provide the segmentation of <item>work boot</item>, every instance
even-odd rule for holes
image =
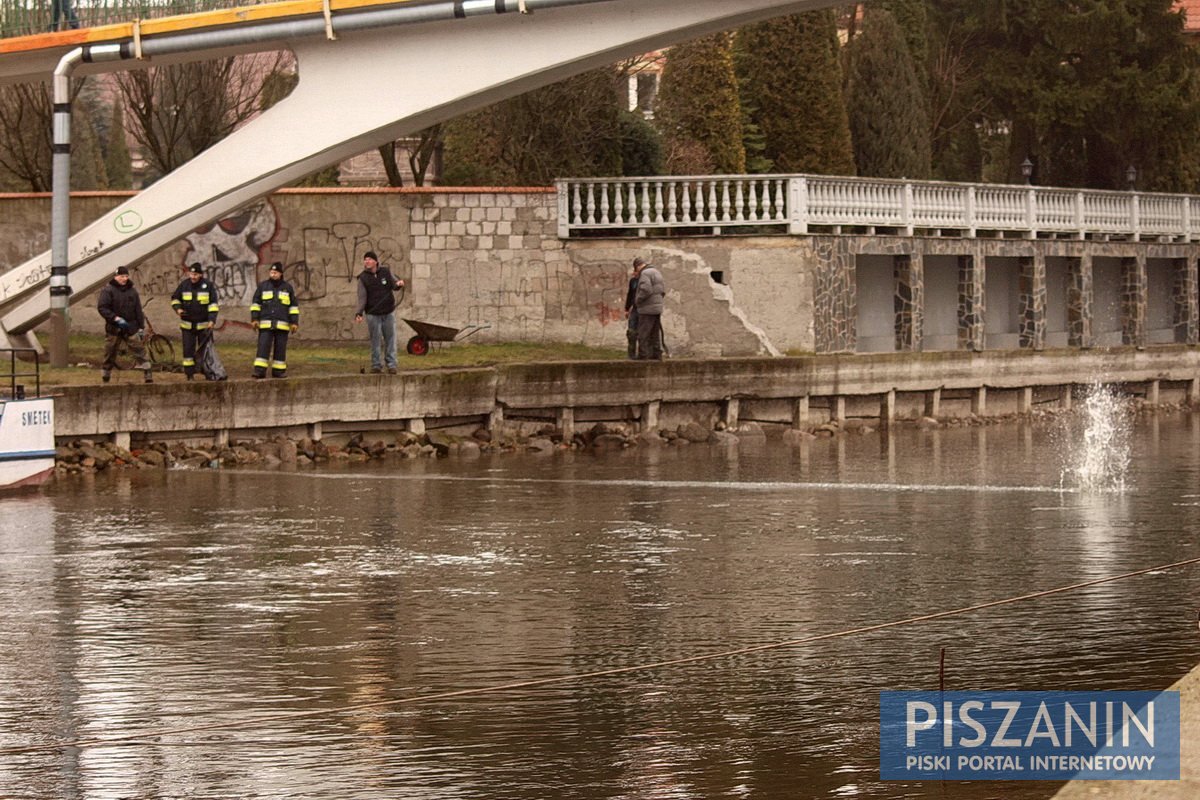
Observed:
[[[186,373],[185,376],[185,380],[190,382],[194,380],[194,373]]]
[[[395,367],[388,367],[387,370],[388,374],[392,374],[393,375],[397,374],[397,368]]]
[[[382,368],[377,366],[373,366],[369,371],[373,374],[379,374],[383,372]]]
[[[151,369],[144,369],[144,383],[153,383],[153,377]]]
[[[111,373],[109,369],[103,369],[101,376],[102,383],[107,384],[111,381]]]

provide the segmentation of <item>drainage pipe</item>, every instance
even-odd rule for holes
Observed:
[[[323,16],[230,28],[219,28],[75,48],[63,56],[55,70],[53,82],[53,135],[50,304],[51,340],[50,364],[55,367],[66,367],[68,359],[69,254],[70,114],[70,81],[75,69],[81,64],[214,50],[315,36],[334,38],[337,32],[368,30],[396,26],[511,13],[531,13],[535,11],[613,1],[609,0],[441,0],[437,2],[407,4],[391,8],[344,11],[327,19]]]

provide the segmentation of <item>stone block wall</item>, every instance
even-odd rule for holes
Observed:
[[[642,255],[661,267],[669,287],[664,325],[668,346],[675,356],[757,355],[781,352],[735,303],[730,281],[739,281],[749,299],[787,330],[785,346],[811,350],[812,315],[803,253],[791,240],[761,240],[754,248],[720,240],[628,240],[561,241],[557,237],[557,195],[547,189],[435,190],[285,190],[255,202],[193,232],[130,268],[152,322],[160,332],[171,334],[178,328],[168,300],[190,263],[199,261],[221,294],[220,336],[251,338],[248,305],[271,262],[282,261],[286,278],[294,285],[301,309],[300,341],[365,341],[365,325],[352,322],[364,252],[371,250],[408,284],[396,316],[454,327],[485,326],[472,341],[556,342],[625,349],[625,302],[632,257]],[[4,219],[0,273],[48,248],[49,200],[46,196],[0,196],[0,219]],[[76,229],[123,201],[127,194],[73,196],[72,219]],[[71,310],[71,329],[99,333],[102,329],[93,292],[77,295]],[[401,321],[398,326],[401,343],[412,333]],[[786,302],[781,301],[780,284],[789,284]]]
[[[1054,319],[1065,319],[1067,345],[1086,348],[1096,343],[1093,313],[1098,291],[1093,260],[1122,264],[1102,290],[1120,300],[1121,334],[1128,345],[1146,344],[1147,261],[1171,261],[1171,296],[1152,308],[1156,317],[1168,318],[1177,342],[1195,344],[1200,333],[1196,273],[1200,244],[848,235],[558,239],[556,194],[546,189],[281,190],[196,231],[130,268],[153,323],[164,333],[177,328],[167,299],[192,261],[201,262],[221,293],[221,336],[250,338],[248,302],[270,263],[279,260],[297,291],[302,313],[300,341],[365,341],[365,326],[353,323],[357,278],[365,251],[372,250],[408,284],[397,316],[455,327],[486,326],[473,340],[573,343],[625,350],[625,305],[631,260],[640,254],[661,268],[668,284],[664,328],[671,355],[696,357],[856,351],[863,319],[888,332],[882,346],[903,351],[930,350],[924,331],[932,279],[941,302],[958,304],[938,319],[957,319],[957,340],[940,336],[939,344],[963,350],[985,350],[989,261],[1015,258],[1020,270],[1011,296],[991,300],[1016,310],[1019,347],[1040,350],[1047,338],[1047,258],[1066,260],[1065,295]],[[0,195],[0,273],[48,248],[49,198],[43,195]],[[76,229],[123,201],[127,193],[89,193],[73,197],[72,220]],[[71,312],[73,330],[101,331],[94,294],[79,294]],[[891,269],[869,273],[883,284],[860,287],[859,259],[891,258]],[[927,273],[924,260],[932,255],[958,268]],[[401,342],[412,333],[400,322]]]

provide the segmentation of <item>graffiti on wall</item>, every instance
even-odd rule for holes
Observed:
[[[410,287],[402,300],[403,316],[456,326],[475,324],[490,326],[486,338],[594,342],[622,337],[627,276],[625,252],[594,252],[576,260],[562,249],[542,250],[543,233],[532,234],[540,246],[499,250],[475,247],[474,237],[463,236],[461,248],[453,234],[446,237],[450,245],[411,252],[406,232],[396,233],[394,221],[361,217],[342,204],[338,216],[322,214],[311,222],[305,213],[277,209],[280,198],[260,200],[186,236],[172,263],[142,264],[138,280],[144,296],[168,296],[178,284],[186,265],[198,260],[217,287],[224,307],[247,307],[268,263],[279,261],[305,309],[305,336],[321,340],[349,340],[363,338],[364,329],[353,324],[352,312],[363,255],[370,249]],[[235,329],[246,325],[236,311],[221,320]]]
[[[281,228],[270,244],[270,258],[283,262],[285,277],[293,284],[299,299],[308,302],[318,300],[347,289],[362,270],[363,255],[368,251],[375,251],[383,264],[399,277],[408,277],[400,262],[404,251],[393,237],[374,233],[371,225],[363,222],[338,222],[325,226],[304,226],[297,229]]]
[[[270,200],[263,199],[242,208],[210,225],[195,230],[186,237],[188,248],[183,257],[183,266],[198,262],[204,266],[206,275],[226,302],[237,305],[250,305],[257,283],[257,271],[265,252],[278,232],[278,215]]]
[[[501,338],[532,340],[547,338],[561,340],[565,329],[577,329],[579,341],[587,341],[599,335],[597,329],[613,324],[624,325],[624,303],[628,280],[624,268],[614,263],[577,265],[564,258],[547,260],[538,256],[528,257],[517,255],[503,262],[467,257],[455,259],[434,270],[415,311],[456,326],[461,323],[491,325],[491,335]]]
[[[394,273],[403,275],[393,262],[400,260],[403,251],[395,238],[374,234],[370,224],[362,222],[339,222],[324,226],[304,226],[297,229],[282,225],[273,203],[264,198],[186,236],[187,249],[182,257],[182,268],[198,261],[205,267],[206,274],[226,301],[234,305],[250,305],[262,266],[277,260],[284,264],[285,277],[293,284],[301,301],[319,300],[329,295],[331,282],[341,280],[347,285],[361,272],[363,255],[371,249],[379,254],[381,263],[391,266]]]

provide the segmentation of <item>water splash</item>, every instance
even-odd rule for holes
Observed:
[[[1068,423],[1065,463],[1061,476],[1061,485],[1087,492],[1120,492],[1125,490],[1130,460],[1130,445],[1132,422],[1132,410],[1127,401],[1112,388],[1097,383],[1089,387],[1081,404]]]

